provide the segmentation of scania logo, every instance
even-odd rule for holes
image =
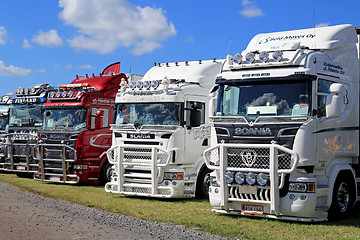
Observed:
[[[252,135],[256,136],[257,135],[263,136],[270,135],[271,137],[272,133],[270,128],[236,128],[235,130],[235,134],[238,135]]]
[[[253,167],[251,166],[255,163],[257,155],[255,151],[254,150],[246,149],[248,150],[244,150],[240,152],[240,155],[241,159],[246,166],[249,167]]]

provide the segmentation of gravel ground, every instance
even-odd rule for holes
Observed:
[[[53,199],[22,191],[6,183],[0,182],[0,239],[9,240],[14,239],[18,240],[35,239],[75,239],[79,240],[108,239],[211,239],[226,239],[216,236],[209,235],[204,233],[166,224],[141,220],[125,216],[105,212],[64,201]]]

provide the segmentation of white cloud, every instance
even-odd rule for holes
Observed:
[[[7,32],[5,28],[6,27],[0,26],[0,45],[5,45],[7,36]]]
[[[37,69],[33,71],[36,71],[34,72],[44,73],[47,71],[44,69]]]
[[[186,42],[192,43],[196,41],[195,40],[192,36],[190,36],[186,38]]]
[[[316,28],[326,27],[330,25],[330,23],[318,23],[320,24],[316,24]]]
[[[254,1],[246,0],[242,0],[242,5],[245,7],[238,13],[241,15],[245,17],[252,18],[252,17],[256,17],[264,15],[263,10],[256,6],[256,2]]]
[[[71,64],[67,64],[65,67],[65,68],[70,69],[72,69],[72,65]]]
[[[245,17],[251,18],[252,17],[256,17],[264,15],[263,11],[259,8],[255,6],[249,6],[251,7],[247,7],[240,11],[241,12],[239,13]]]
[[[120,47],[124,47],[131,48],[131,52],[138,55],[153,51],[155,49],[161,47],[161,42],[177,34],[173,23],[169,23],[161,8],[142,7],[133,5],[126,0],[59,0],[59,6],[64,9],[60,14],[60,18],[67,24],[75,27],[78,34],[68,41],[71,46],[79,50],[88,50],[95,51],[102,54],[110,53]]]
[[[8,66],[5,65],[3,61],[0,61],[0,76],[24,76],[28,75],[31,71],[30,69],[20,68],[22,67],[17,67],[12,65]]]
[[[41,29],[37,35],[33,36],[32,41],[33,42],[38,44],[42,46],[51,47],[55,47],[62,46],[64,43],[62,39],[59,36],[57,32],[58,31],[53,29],[47,32],[43,32]]]
[[[26,49],[28,49],[32,48],[32,47],[28,40],[26,39],[24,39],[23,42],[22,47]]]
[[[77,68],[84,69],[93,69],[95,68],[91,65],[87,64],[84,64],[80,66]]]

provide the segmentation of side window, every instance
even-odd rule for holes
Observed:
[[[94,129],[95,127],[95,123],[97,115],[96,114],[98,110],[102,110],[104,112],[103,116],[99,116],[102,118],[103,122],[102,127],[104,128],[109,127],[109,109],[105,108],[99,108],[93,107],[91,111],[91,129]]]
[[[319,79],[318,82],[317,98],[318,102],[318,107],[317,105],[318,111],[318,117],[322,117],[326,116],[326,99],[329,94],[330,94],[329,89],[331,84],[335,82],[327,80],[321,79]]]

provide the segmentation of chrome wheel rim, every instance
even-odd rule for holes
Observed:
[[[346,211],[348,208],[350,200],[350,195],[348,185],[344,182],[342,183],[341,183],[338,189],[337,196],[337,201],[339,208],[340,212],[346,212]]]

